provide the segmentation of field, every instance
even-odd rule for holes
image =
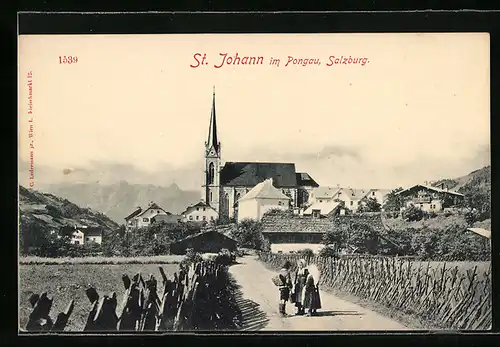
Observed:
[[[48,258],[33,256],[20,257],[19,262],[20,265],[54,265],[77,264],[107,264],[111,265],[122,264],[179,264],[185,256],[179,255],[166,255],[164,256],[155,256],[133,257],[89,257],[73,258],[69,257],[53,258]]]
[[[158,290],[163,291],[160,273],[158,267],[162,266],[168,278],[178,271],[178,264],[120,264],[116,265],[104,264],[87,264],[76,263],[72,264],[50,265],[19,265],[19,313],[20,327],[24,328],[31,310],[28,298],[34,293],[40,294],[45,292],[54,299],[51,314],[52,319],[56,318],[57,313],[64,310],[71,300],[75,299],[75,307],[65,331],[82,331],[86,321],[91,305],[84,291],[90,286],[94,286],[100,295],[109,294],[115,291],[118,297],[119,307],[125,290],[121,278],[123,273],[132,276],[139,272],[145,277],[153,274],[158,281]]]

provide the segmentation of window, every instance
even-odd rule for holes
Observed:
[[[209,200],[212,201],[213,201],[213,195],[211,191],[210,194]]]
[[[203,211],[206,211],[206,208],[203,208]]]
[[[88,237],[87,236],[86,241],[90,241],[90,237]]]
[[[214,217],[212,216],[211,215],[210,220],[214,220]]]
[[[354,202],[352,201],[350,201],[350,205],[353,206]]]
[[[143,222],[149,222],[149,219],[147,218],[143,218]]]
[[[212,184],[214,181],[214,164],[212,163],[209,164],[209,169],[207,175],[207,184]]]
[[[157,213],[160,213],[160,210],[157,210]]]
[[[319,200],[320,203],[324,202],[322,201],[324,200]]]
[[[197,219],[195,220],[199,220],[199,216],[194,217]]]
[[[75,244],[78,245],[81,243],[79,241],[75,241]]]
[[[204,216],[202,218],[204,222],[206,220],[206,216]]]
[[[281,201],[280,201],[278,201],[278,205],[280,205],[281,207],[282,203]]]
[[[189,216],[189,220],[193,220],[193,216]]]
[[[372,192],[372,196],[375,196],[375,192]]]
[[[199,208],[196,208],[197,211],[199,211]]]

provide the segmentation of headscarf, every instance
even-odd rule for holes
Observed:
[[[307,264],[306,260],[305,259],[302,259],[298,260],[297,264],[298,270],[302,270],[302,269],[306,268]]]
[[[319,281],[320,277],[320,273],[318,268],[315,264],[311,264],[307,267],[308,271],[308,280],[311,276],[314,282],[314,285],[317,285]]]

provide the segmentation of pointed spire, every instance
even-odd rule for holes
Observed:
[[[215,86],[213,86],[213,98],[211,114],[209,132],[208,136],[207,147],[209,148],[213,146],[217,152],[219,148],[219,144],[217,136],[216,116],[215,99]]]

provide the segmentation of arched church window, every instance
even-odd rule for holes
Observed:
[[[212,203],[213,199],[213,195],[211,191],[210,193],[210,200]]]
[[[207,184],[212,184],[214,181],[214,164],[210,162],[209,167],[207,180]]]
[[[239,200],[240,198],[240,193],[237,193],[236,196],[236,200]]]

